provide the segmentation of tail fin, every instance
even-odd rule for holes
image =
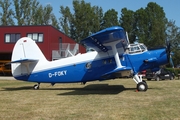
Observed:
[[[22,37],[24,38],[19,39],[16,43],[13,50],[12,54],[11,63],[11,67],[12,75],[15,76],[20,76],[26,74],[26,75],[28,74],[29,75],[32,71],[38,62],[44,63],[42,62],[47,62],[47,61],[45,57],[42,52],[37,45],[32,39],[27,37]]]

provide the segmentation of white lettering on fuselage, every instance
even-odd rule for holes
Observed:
[[[48,73],[49,78],[55,77],[58,76],[58,77],[61,76],[65,76],[67,74],[67,70],[63,70],[65,71],[57,71],[52,73]]]

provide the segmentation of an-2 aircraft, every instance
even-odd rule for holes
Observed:
[[[74,56],[53,61],[48,61],[45,57],[42,52],[37,45],[31,38],[25,37],[22,38],[17,41],[14,47],[12,55],[11,64],[12,74],[15,79],[30,82],[34,82],[39,83],[34,85],[34,89],[39,89],[40,83],[50,83],[53,85],[57,83],[71,83],[80,82],[85,84],[86,82],[98,80],[100,81],[105,80],[118,78],[123,76],[123,74],[127,72],[132,74],[133,79],[137,85],[137,91],[145,91],[149,88],[146,82],[142,80],[142,78],[138,76],[138,72],[148,69],[159,69],[160,66],[168,63],[169,59],[170,47],[163,47],[156,49],[149,50],[142,44],[129,44],[128,38],[123,28],[118,26],[107,28],[92,35],[88,37],[81,41],[81,43],[88,48],[94,49],[93,51],[82,54],[78,54]]]

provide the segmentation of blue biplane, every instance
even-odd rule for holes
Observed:
[[[138,72],[148,69],[159,69],[160,66],[169,63],[169,54],[170,52],[169,47],[164,47],[156,49],[148,50],[144,44],[129,44],[125,31],[122,27],[114,26],[116,27],[110,27],[91,35],[80,42],[88,48],[86,49],[91,49],[91,51],[83,54],[79,54],[74,56],[53,61],[48,61],[34,41],[30,38],[26,37],[19,39],[15,45],[13,50],[11,63],[12,73],[15,79],[30,82],[35,82],[39,84],[34,85],[34,89],[39,89],[40,83],[50,83],[53,85],[57,83],[71,83],[80,82],[85,84],[86,82],[98,80],[107,80],[122,77],[126,74],[130,74],[137,85],[137,91],[145,91],[149,88],[146,82],[142,80],[142,78],[138,76]]]

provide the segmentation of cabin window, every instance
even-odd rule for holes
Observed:
[[[5,34],[5,43],[14,43],[18,40],[20,39],[21,35],[18,33],[15,33],[11,34]]]
[[[28,33],[27,36],[28,37],[32,39],[37,42],[43,42],[43,38],[44,38],[42,33]]]

